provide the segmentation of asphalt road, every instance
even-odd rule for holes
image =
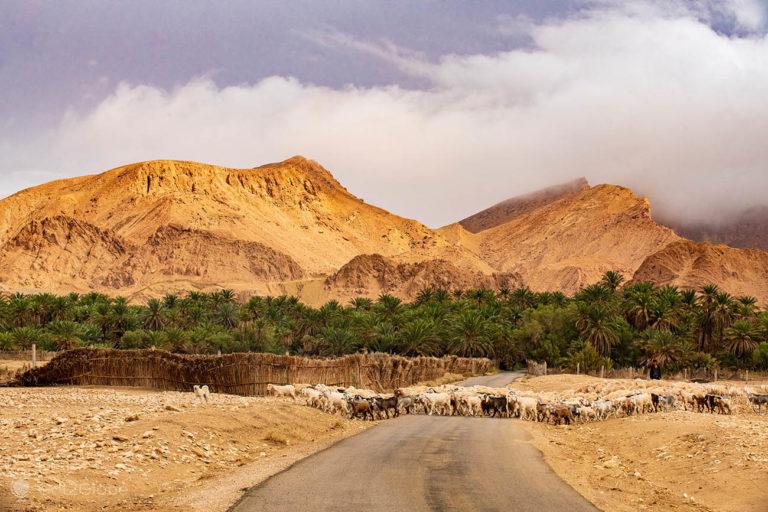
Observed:
[[[530,437],[517,420],[413,415],[388,421],[345,440],[300,462],[249,490],[230,511],[235,512],[343,512],[502,511],[514,512],[597,511],[592,505],[556,476],[546,464],[539,451],[530,444]],[[465,383],[502,386],[512,381],[518,374],[503,373],[491,376],[470,379]]]

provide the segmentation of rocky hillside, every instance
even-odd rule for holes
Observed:
[[[736,293],[751,293],[766,301],[768,293],[753,283],[768,269],[765,252],[738,251],[727,247],[691,244],[652,219],[649,203],[625,188],[611,185],[589,186],[583,179],[503,202],[458,223],[436,230],[369,205],[351,194],[320,164],[298,156],[288,160],[250,169],[235,169],[191,162],[162,160],[128,165],[96,175],[53,182],[20,192],[0,202],[0,291],[98,291],[138,299],[191,290],[233,289],[243,295],[293,293],[314,305],[335,298],[388,293],[411,299],[424,287],[464,288],[528,286],[535,290],[560,290],[570,294],[598,280],[606,270],[620,270],[626,277],[696,286],[712,281]]]
[[[462,270],[452,263],[443,259],[437,259],[412,263],[400,263],[392,259],[375,254],[357,256],[325,280],[326,291],[342,297],[367,296],[374,298],[384,293],[402,297],[414,297],[424,288],[441,289],[473,289],[480,288],[497,289],[506,288],[513,289],[524,284],[518,275],[507,273],[499,273],[487,274],[477,271]]]
[[[704,283],[715,283],[723,290],[736,295],[751,295],[757,297],[764,304],[768,298],[768,252],[754,249],[739,249],[720,244],[716,245],[706,242],[698,243],[687,240],[681,240],[665,247],[647,258],[634,275],[634,281],[650,281],[660,285],[668,284],[686,288],[698,288]]]

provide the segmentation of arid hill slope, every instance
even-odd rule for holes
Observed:
[[[634,281],[650,281],[659,285],[673,285],[686,288],[699,288],[702,284],[711,283],[717,284],[723,290],[736,295],[751,295],[757,297],[764,305],[768,297],[768,252],[755,249],[739,249],[720,244],[716,245],[706,242],[698,243],[687,240],[681,240],[669,245],[646,259],[634,275]]]

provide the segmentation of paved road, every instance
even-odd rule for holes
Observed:
[[[568,511],[576,512],[597,510],[551,471],[538,451],[529,442],[530,437],[516,420],[415,415],[384,422],[306,459],[248,491],[230,512],[355,512],[489,511],[530,512]],[[502,386],[519,376],[511,372],[471,379],[466,383]]]

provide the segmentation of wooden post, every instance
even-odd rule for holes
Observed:
[[[745,381],[748,382],[749,382],[749,370],[746,370]]]
[[[714,371],[714,381],[715,383],[718,379],[718,371],[717,367]]]
[[[601,365],[600,376],[600,378],[604,378],[604,375],[605,369],[604,365]]]
[[[222,356],[221,349],[218,349],[217,353],[217,357],[218,355],[220,358],[221,354]]]
[[[33,343],[31,349],[32,347],[32,368],[36,368],[37,359],[36,348],[36,344]]]
[[[544,361],[543,366],[543,372],[546,377],[547,374],[547,363],[548,362]]]
[[[579,375],[580,373],[580,363],[577,362],[576,374]]]

